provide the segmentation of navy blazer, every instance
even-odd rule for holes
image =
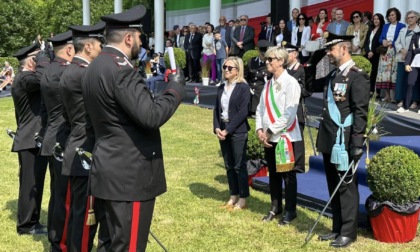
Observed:
[[[410,65],[412,62],[416,54],[420,54],[420,32],[416,32],[412,37],[405,61],[405,65]]]
[[[242,133],[247,133],[250,129],[247,118],[250,99],[250,88],[248,84],[244,82],[236,84],[232,92],[229,102],[229,122],[226,126],[227,134]],[[222,112],[221,103],[221,98],[224,90],[225,84],[223,84],[218,87],[217,94],[217,98],[214,110],[213,123],[213,130],[215,133],[215,129],[219,128],[223,130],[221,127],[221,116]]]

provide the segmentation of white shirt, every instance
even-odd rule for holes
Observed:
[[[394,38],[396,29],[396,24],[394,25],[392,24],[391,23],[387,32],[386,37],[387,40],[392,42]]]
[[[296,79],[287,73],[285,69],[278,79],[274,80],[274,76],[272,81],[277,83],[273,85],[274,90],[278,89],[280,90],[274,92],[276,104],[281,113],[281,117],[276,119],[275,123],[271,123],[268,114],[265,102],[267,89],[269,81],[266,84],[262,92],[259,104],[256,110],[256,129],[263,129],[264,131],[269,127],[273,134],[268,141],[274,142],[278,142],[282,131],[291,127],[297,118],[297,110],[301,93],[301,89]],[[286,134],[293,143],[302,140],[298,123],[296,121],[296,125],[292,131],[287,131]]]
[[[205,33],[207,34],[204,34],[202,41],[203,50],[203,54],[209,55],[213,55],[214,43],[214,38],[213,34]]]
[[[221,98],[221,110],[222,108],[221,118],[224,120],[229,120],[229,116],[228,112],[229,108],[229,103],[231,95],[236,85],[236,83],[232,83],[232,84],[228,86],[230,87],[228,90],[227,85],[228,87],[227,81],[225,81],[225,85]]]

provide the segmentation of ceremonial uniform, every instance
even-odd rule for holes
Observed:
[[[262,91],[267,80],[271,78],[272,74],[268,72],[265,62],[258,57],[250,58],[248,65],[249,70],[248,71],[247,80],[251,89],[253,93],[251,97],[250,108],[249,110],[251,114],[255,114],[257,106],[259,104]]]
[[[167,89],[154,101],[146,86],[144,79],[133,68],[128,57],[117,47],[109,45],[104,48],[102,52],[89,66],[83,78],[82,91],[87,112],[91,120],[95,133],[96,141],[93,153],[93,161],[90,178],[91,183],[90,188],[96,204],[100,204],[104,209],[110,233],[111,241],[110,251],[145,251],[154,207],[155,197],[165,192],[166,188],[160,132],[159,128],[172,116],[185,95],[184,86],[176,81],[169,81]],[[136,6],[125,12],[101,17],[107,24],[107,29],[127,29],[131,27],[139,27],[140,18],[146,13],[145,6]]]
[[[43,226],[39,223],[45,176],[47,164],[47,159],[38,155],[39,151],[33,138],[34,132],[40,130],[41,126],[41,98],[39,81],[36,77],[34,71],[24,68],[19,70],[18,74],[15,76],[11,91],[15,107],[15,112],[17,127],[16,134],[13,142],[12,151],[18,152],[19,162],[19,191],[17,211],[17,232],[21,234],[40,233]],[[28,55],[36,49],[33,44],[20,50],[15,56],[20,60],[26,59]]]
[[[70,63],[57,55],[46,69],[41,80],[41,91],[43,99],[48,115],[48,120],[44,135],[42,144],[41,155],[48,157],[51,166],[52,163],[51,182],[51,196],[49,208],[49,216],[48,225],[49,239],[51,243],[53,251],[59,251],[66,250],[66,240],[67,232],[65,226],[68,221],[69,215],[70,193],[68,190],[69,185],[67,176],[62,175],[62,163],[54,158],[52,155],[55,144],[59,143],[61,147],[64,147],[68,136],[70,132],[70,125],[64,120],[62,103],[59,88],[59,84],[62,74]],[[65,33],[59,34],[49,40],[52,42],[55,47],[66,43],[71,40],[72,33],[70,31]]]
[[[323,154],[324,163],[329,193],[331,195],[345,170],[340,170],[338,164],[332,163],[334,154],[333,147],[342,146],[342,151],[346,151],[352,148],[356,148],[361,149],[363,145],[365,130],[366,129],[370,87],[368,75],[360,69],[356,67],[354,62],[350,59],[331,72],[323,78],[312,81],[312,90],[315,92],[324,92],[324,106],[320,123],[316,145],[319,152]],[[319,238],[322,240],[335,239],[330,246],[339,247],[344,247],[356,240],[358,219],[359,197],[357,175],[351,177],[346,179],[340,186],[338,192],[333,198],[331,204],[333,215],[333,222],[332,233]],[[347,40],[350,41],[352,36],[348,38],[343,36],[344,39],[332,40],[331,45]],[[336,116],[341,116],[341,125],[340,127],[334,121]],[[344,143],[340,136],[342,136],[339,129],[342,125],[344,131]],[[337,108],[337,114],[331,109],[335,104]],[[345,120],[350,114],[351,120]],[[350,159],[354,157],[350,154]],[[352,175],[351,170],[348,174]],[[336,134],[340,134],[338,138]],[[355,158],[360,158],[361,155]]]

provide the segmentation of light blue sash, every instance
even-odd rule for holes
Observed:
[[[344,131],[345,127],[352,125],[353,121],[353,115],[352,113],[348,115],[343,123],[341,123],[341,115],[339,110],[336,104],[332,93],[331,84],[331,78],[329,82],[327,94],[328,100],[328,106],[329,114],[331,118],[338,127],[337,133],[336,142],[332,149],[330,163],[336,164],[337,170],[342,171],[347,171],[349,167],[349,161],[348,154],[345,148],[345,142]],[[340,137],[341,139],[341,145],[340,142]]]

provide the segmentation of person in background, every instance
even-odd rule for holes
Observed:
[[[420,67],[416,66],[412,66],[413,59],[417,56],[420,55],[420,32],[416,32],[412,37],[405,60],[405,69],[408,73],[408,80],[407,87],[406,98],[404,106],[407,108],[410,103],[412,99],[411,99],[414,94],[413,93],[417,86],[417,95],[420,95],[419,91],[420,79]],[[420,108],[417,113],[420,114]]]
[[[390,102],[394,101],[391,95],[391,90],[395,90],[396,77],[397,73],[397,65],[395,49],[395,42],[401,29],[407,26],[400,22],[401,18],[401,12],[396,8],[394,7],[387,10],[386,14],[386,18],[388,23],[383,26],[382,32],[380,36],[379,41],[387,50],[385,54],[381,55],[378,67],[378,72],[376,82],[376,89],[385,89],[385,97],[381,100],[386,102]]]
[[[202,48],[203,50],[202,43],[202,34],[198,32],[197,31],[197,27],[196,25],[192,23],[189,27],[190,27],[190,31],[189,35],[185,38],[184,47],[186,51],[187,62],[189,63],[189,70],[190,78],[189,82],[194,82],[199,83],[200,81],[199,73],[201,68],[200,67],[200,63]]]
[[[228,46],[226,42],[221,38],[221,34],[218,30],[214,30],[214,50],[216,65],[217,77],[215,85],[220,85],[220,84],[222,80],[222,65],[225,60],[228,56]]]
[[[330,18],[329,22],[332,23],[336,21],[336,13],[337,9],[339,9],[338,7],[334,7],[333,9],[332,7],[331,14],[331,20]]]
[[[369,11],[365,11],[364,13],[363,11],[363,16],[362,20],[363,20],[362,22],[370,28],[371,27],[374,25],[373,22],[372,17],[372,13]]]
[[[155,53],[154,52],[153,57],[150,61],[151,65],[151,69],[153,76],[146,80],[146,84],[148,88],[154,97],[157,93],[156,81],[163,81],[164,79],[165,69],[165,65],[163,57],[161,57],[159,53]]]
[[[297,18],[300,12],[300,10],[296,8],[294,8],[291,13],[292,19],[288,21],[287,22],[287,27],[289,31],[292,31],[297,25],[298,27],[298,22]]]
[[[265,157],[269,172],[269,182],[271,202],[271,207],[267,214],[261,219],[264,221],[270,221],[276,216],[283,212],[282,201],[283,180],[285,185],[285,213],[279,221],[279,225],[287,225],[297,217],[296,207],[297,199],[297,185],[296,172],[292,170],[284,172],[277,172],[276,167],[276,147],[283,134],[293,143],[302,140],[300,130],[297,124],[297,112],[301,91],[298,81],[286,71],[289,56],[287,51],[280,47],[272,47],[267,50],[265,57],[268,71],[274,75],[264,88],[256,112],[256,133],[260,141],[264,146]]]
[[[211,67],[210,75],[211,73],[211,75],[209,84],[214,86],[217,78],[216,66],[215,53],[214,55],[215,48],[214,37],[213,30],[214,32],[214,27],[212,24],[208,24],[206,30],[207,28],[207,32],[203,37],[202,42],[203,52],[202,50],[203,56],[203,64],[207,64],[208,63]],[[208,76],[201,76],[204,77],[210,77]]]
[[[246,15],[241,15],[240,18],[240,26],[237,27],[234,31],[234,35],[232,39],[233,43],[234,43],[233,50],[233,54],[242,57],[245,52],[249,50],[253,50],[255,48],[254,39],[254,29],[253,27],[248,25],[248,16]]]
[[[335,13],[335,20],[329,23],[327,27],[327,31],[338,35],[345,35],[347,31],[347,29],[350,24],[350,23],[343,19],[344,17],[344,13],[342,9],[338,8],[336,8]]]
[[[151,32],[150,36],[149,37],[149,47],[150,53],[149,51],[149,56],[154,54],[155,44],[154,32]]]
[[[368,58],[372,65],[370,76],[370,93],[372,96],[375,91],[375,86],[378,69],[380,54],[377,50],[380,45],[379,40],[385,21],[383,15],[377,12],[373,17],[373,26],[370,27],[366,36],[365,45],[365,50],[367,59]]]
[[[41,51],[44,51],[45,49],[45,43],[41,35],[39,34],[38,34],[35,40],[34,41],[34,42]]]
[[[231,43],[231,33],[232,27],[227,23],[226,18],[225,16],[220,16],[219,20],[219,24],[216,28],[215,26],[215,30],[218,30],[220,33],[222,41],[223,39],[227,44],[230,49]]]
[[[353,11],[351,14],[351,24],[348,26],[346,34],[349,35],[353,35],[354,37],[352,41],[352,55],[363,55],[365,54],[364,49],[364,45],[366,38],[366,37],[368,30],[368,26],[363,23],[361,19],[362,19],[362,13],[359,11]]]
[[[329,24],[329,22],[327,18],[328,14],[326,9],[320,9],[318,14],[315,20],[315,22],[312,26],[311,31],[311,40],[315,40],[323,37],[323,34],[326,30]]]
[[[236,210],[242,210],[247,208],[246,200],[249,196],[248,174],[246,163],[246,154],[248,134],[250,127],[247,120],[250,89],[244,78],[244,66],[241,58],[235,57],[228,57],[223,64],[223,75],[225,82],[218,87],[215,107],[213,115],[213,130],[219,142],[226,170],[228,180],[230,199],[222,206],[229,209]]]
[[[4,66],[1,72],[0,73],[0,93],[2,89],[5,90],[7,85],[11,84],[13,81],[15,75],[14,72],[13,68],[8,61],[4,61]]]
[[[270,42],[272,42],[274,37],[275,37],[274,35],[276,32],[276,26],[273,25],[271,19],[271,14],[272,13],[268,14],[266,18],[266,22],[262,23],[261,22],[262,27],[261,31],[259,35],[258,40],[266,40]]]
[[[307,14],[301,13],[298,16],[298,24],[299,24],[292,32],[291,40],[291,44],[298,47],[299,49],[299,61],[301,64],[305,64],[309,58],[309,52],[306,51],[304,47],[306,42],[310,40],[311,30],[310,26],[308,26],[308,21],[306,15]]]
[[[420,28],[417,24],[417,20],[419,19],[419,13],[413,10],[411,10],[406,13],[405,18],[405,22],[407,25],[407,27],[401,29],[398,36],[397,40],[395,42],[395,49],[397,53],[396,58],[398,60],[397,73],[396,85],[395,94],[395,100],[399,103],[396,105],[400,108],[396,109],[399,113],[408,111],[405,109],[417,109],[418,105],[419,97],[419,93],[418,86],[413,85],[413,91],[411,91],[411,97],[408,101],[406,98],[409,71],[405,71],[405,62],[411,41],[414,34],[420,32]],[[404,99],[406,102],[406,104],[411,104],[407,106],[403,103]]]
[[[278,29],[275,30],[275,35],[274,44],[280,46],[282,41],[286,41],[290,43],[291,41],[291,33],[288,29],[286,25],[286,23],[284,19],[280,19],[279,21],[279,25]]]

